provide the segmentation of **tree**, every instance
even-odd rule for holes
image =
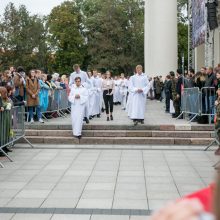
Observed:
[[[80,7],[83,13],[85,23],[84,34],[87,40],[88,52],[91,62],[91,66],[100,69],[103,67],[118,73],[122,71],[126,73],[133,73],[133,67],[138,63],[144,64],[144,12],[143,1],[138,0],[108,0],[104,1],[98,0],[88,0],[81,2]]]
[[[74,1],[67,1],[54,8],[48,18],[49,38],[49,42],[51,45],[52,51],[51,51],[54,55],[54,60],[52,64],[52,69],[59,72],[66,73],[71,73],[73,64],[76,63],[82,64],[86,53],[85,48],[85,41],[83,37],[81,32],[82,26],[82,18],[81,14],[76,5]]]
[[[31,16],[24,5],[21,5],[17,10],[14,5],[15,4],[9,3],[5,9],[5,11],[0,23],[0,48],[2,68],[6,69],[9,65],[13,65],[17,66],[22,65],[28,69],[33,68],[44,68],[43,61],[39,63],[38,57],[45,57],[41,55],[48,53],[46,50],[41,50],[42,47],[46,48],[45,43],[43,38],[45,31],[43,19],[36,15]]]

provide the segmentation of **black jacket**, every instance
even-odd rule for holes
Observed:
[[[181,96],[183,82],[183,78],[184,77],[180,76],[177,81],[176,89],[176,93]]]

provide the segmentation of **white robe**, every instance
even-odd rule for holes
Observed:
[[[114,80],[115,86],[114,94],[113,101],[114,103],[121,102],[122,101],[122,97],[120,93],[120,86],[121,80],[117,79],[119,80]]]
[[[131,119],[139,119],[143,120],[145,117],[146,100],[146,96],[149,91],[150,87],[149,81],[146,74],[142,73],[141,75],[137,74],[131,77],[130,82],[130,87],[132,99],[132,102],[130,116]],[[137,93],[138,89],[142,89],[144,91],[141,93]]]
[[[85,118],[89,119],[90,113],[90,95],[92,88],[92,82],[89,78],[87,81],[88,82],[83,83],[83,87],[87,89],[88,91],[89,96],[86,104],[84,117],[87,117]]]
[[[120,90],[121,99],[122,109],[125,109],[126,107],[127,94],[128,90],[128,81],[125,77],[125,79],[121,79],[120,84],[119,86]]]
[[[75,84],[75,79],[76,77],[80,77],[81,79],[82,86],[85,82],[87,82],[89,78],[88,77],[87,73],[81,70],[80,71],[79,73],[73,72],[70,76],[69,86],[73,86],[71,85]]]
[[[131,86],[131,77],[128,81],[128,93],[129,91],[126,107],[126,111],[128,115],[129,118],[131,115],[132,103],[132,99],[133,95],[132,97]]]
[[[71,117],[72,121],[73,135],[76,136],[81,136],[82,131],[83,121],[85,110],[86,104],[88,100],[88,90],[82,86],[78,87],[76,85],[72,85],[71,90],[69,97],[69,100],[71,104]],[[80,95],[80,99],[76,99],[75,97],[76,95]]]
[[[98,77],[92,77],[91,80],[92,78],[92,82],[93,88],[92,86],[93,97],[91,101],[92,102],[90,106],[91,108],[91,114],[92,116],[97,115],[101,113],[101,104],[102,88],[102,79],[97,76]]]

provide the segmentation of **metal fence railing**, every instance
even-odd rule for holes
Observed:
[[[216,95],[215,88],[213,87],[205,87],[200,90],[200,89],[196,87],[197,88],[185,88],[182,93],[181,100],[181,105],[182,113],[181,115],[186,114],[184,113],[189,114],[193,117],[191,117],[190,121],[192,121],[198,116],[203,116],[205,115],[209,117],[209,122],[210,124],[212,120],[213,121],[215,113],[215,105]]]
[[[25,107],[23,106],[17,106],[15,107],[14,107],[10,110],[5,110],[1,112],[0,113],[0,150],[11,162],[13,161],[11,157],[4,151],[4,148],[11,145],[14,145],[14,143],[22,138],[32,147],[34,146],[26,139],[25,134]],[[0,163],[0,167],[4,167],[2,163]]]
[[[51,113],[55,113],[60,117],[64,117],[66,116],[65,112],[71,113],[70,112],[70,108],[71,106],[68,100],[68,93],[66,89],[55,89],[53,90],[49,90],[49,91],[46,98],[47,105],[46,103],[46,106],[44,102],[43,106],[44,105],[41,109],[42,116],[46,121],[47,119],[46,114],[50,114],[51,117],[53,117],[53,114]],[[27,122],[29,119],[29,114],[30,113],[26,112],[27,118]],[[40,102],[41,104],[41,101]]]

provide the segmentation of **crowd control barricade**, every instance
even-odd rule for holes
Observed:
[[[201,90],[201,115],[207,115],[209,118],[209,123],[214,122],[215,110],[215,104],[216,96],[216,92],[214,87],[203,87]]]
[[[43,117],[47,120],[47,119],[44,115],[48,113],[55,113],[59,116],[61,117],[65,117],[65,111],[70,112],[69,109],[70,107],[68,99],[68,94],[66,89],[53,89],[55,90],[50,90],[48,96],[48,104],[47,108],[41,111]],[[53,117],[53,114],[50,115]]]
[[[25,134],[25,107],[23,106],[17,106],[15,107],[14,107],[10,110],[5,110],[1,112],[0,113],[0,150],[11,162],[13,161],[11,157],[4,151],[4,148],[8,146],[14,145],[15,142],[23,138],[32,148],[34,146],[26,139]],[[2,163],[0,163],[0,167],[4,167]]]
[[[190,122],[194,120],[197,116],[201,114],[201,93],[198,87],[194,87],[196,88],[185,88],[182,93],[181,100],[181,106],[182,112],[181,116],[186,113],[191,115]]]

